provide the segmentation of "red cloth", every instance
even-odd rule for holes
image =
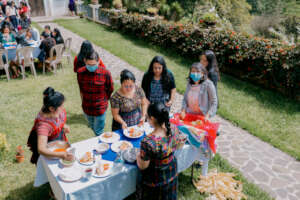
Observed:
[[[74,68],[74,72],[77,73],[78,69],[85,66],[85,63],[84,65],[80,65],[79,67],[78,60],[77,56],[75,56],[73,64]],[[105,66],[102,60],[100,58],[99,61],[99,65],[106,67]]]
[[[106,110],[108,106],[108,101],[114,89],[112,77],[110,72],[106,68],[103,64],[99,64],[97,70],[94,72],[89,72],[85,67],[81,67],[77,72],[77,77],[80,90],[82,97],[82,106],[83,110],[87,115],[94,116],[99,116],[103,114]]]
[[[28,7],[25,6],[19,9],[19,13],[20,15],[25,14],[28,12]]]

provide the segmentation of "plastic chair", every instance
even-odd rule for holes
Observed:
[[[65,48],[63,56],[66,57],[67,57],[68,63],[69,64],[71,64],[72,59],[71,48],[72,38],[67,38],[65,41]]]
[[[63,55],[64,44],[60,44],[53,46],[50,51],[50,55],[49,59],[44,61],[43,66],[43,74],[45,74],[45,68],[46,66],[44,65],[49,64],[51,68],[51,66],[52,66],[54,70],[54,74],[56,74],[57,66],[57,65],[62,63]],[[54,54],[55,51],[55,56]]]
[[[7,77],[8,82],[10,79],[9,67],[8,60],[8,54],[7,50],[3,49],[1,49],[0,52],[0,69],[4,69]],[[6,61],[6,63],[2,60],[5,59]]]
[[[30,67],[31,71],[35,78],[37,77],[36,74],[35,66],[34,65],[33,54],[34,48],[32,47],[22,47],[24,48],[17,49],[16,55],[17,53],[17,59],[19,63],[21,68],[22,74],[23,79],[25,79],[25,69],[26,67]]]

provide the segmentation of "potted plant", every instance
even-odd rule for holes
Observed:
[[[20,145],[18,146],[17,147],[17,151],[16,149],[17,154],[16,155],[16,159],[18,163],[22,163],[24,160],[24,150],[23,150],[21,145]]]
[[[213,13],[205,13],[202,18],[202,19],[206,25],[211,26],[215,25],[217,21],[217,18],[215,14]]]

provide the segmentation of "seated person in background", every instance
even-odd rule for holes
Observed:
[[[25,33],[25,41],[30,43],[31,42],[35,41],[33,37],[33,32],[31,28],[28,28]]]
[[[5,18],[5,17],[1,11],[0,9],[0,21],[2,22]]]
[[[47,35],[51,36],[52,34],[51,29],[49,25],[46,25],[44,28],[44,30],[41,35],[41,40],[45,39],[46,37],[45,38],[46,35],[49,36]]]
[[[39,56],[38,55],[38,60],[39,58],[40,62],[44,62],[45,60],[49,60],[50,58],[50,51],[52,47],[56,45],[56,43],[54,39],[49,36],[51,35],[45,34],[44,35],[45,39],[42,41],[39,48],[41,49],[41,52]],[[47,66],[47,68],[50,72],[51,71],[50,66]]]
[[[55,40],[57,45],[58,44],[64,44],[64,41],[63,37],[62,37],[59,29],[55,28],[53,32],[52,31],[52,36]]]
[[[16,33],[14,27],[10,20],[10,18],[6,17],[0,24],[1,29],[4,29],[2,28],[6,25],[10,27],[9,28],[14,35],[15,37]]]

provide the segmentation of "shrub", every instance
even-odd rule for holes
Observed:
[[[175,2],[173,2],[170,7],[171,12],[171,16],[170,19],[175,21],[179,21],[183,16],[184,15],[184,11],[180,4],[181,3]]]
[[[6,135],[1,133],[0,134],[0,155],[2,155],[8,151],[10,146],[9,146],[8,142],[7,144]]]
[[[125,13],[117,13],[113,14],[109,11],[103,9],[103,12],[108,12],[115,19],[112,23],[112,26],[127,33],[136,35],[154,44],[174,50],[180,54],[190,59],[198,60],[200,54],[203,50],[210,49],[216,53],[221,71],[232,75],[240,79],[247,80],[259,85],[279,91],[289,96],[294,97],[300,94],[300,48],[286,44],[277,40],[273,40],[257,37],[243,33],[237,33],[231,30],[219,30],[214,28],[206,29],[201,29],[190,24],[182,24],[155,19],[151,20],[138,14],[132,15]]]

